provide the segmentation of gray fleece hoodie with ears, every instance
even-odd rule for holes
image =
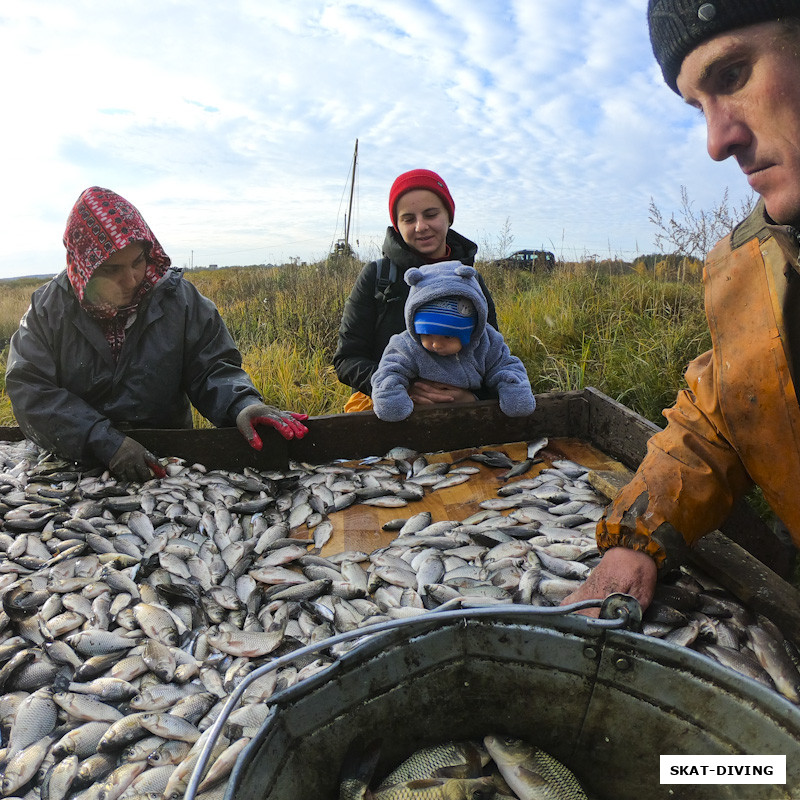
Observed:
[[[414,407],[407,391],[415,378],[443,383],[476,392],[482,385],[497,391],[501,410],[508,416],[527,416],[533,412],[536,404],[525,368],[520,359],[512,355],[501,334],[487,323],[487,303],[478,283],[475,269],[456,261],[449,261],[409,269],[405,274],[405,280],[411,287],[405,307],[406,331],[392,336],[372,377],[372,396],[375,414],[384,421],[397,421],[408,418]],[[419,335],[414,330],[414,315],[421,305],[442,297],[455,297],[468,299],[477,311],[477,319],[470,341],[456,355],[442,356],[428,351],[422,346]]]

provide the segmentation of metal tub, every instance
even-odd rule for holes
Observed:
[[[765,799],[800,797],[800,710],[774,692],[687,649],[627,631],[599,627],[577,615],[543,617],[530,610],[515,606],[512,611],[479,609],[458,614],[426,615],[426,620],[370,637],[320,674],[275,696],[270,717],[239,759],[229,781],[226,800],[298,800],[338,798],[339,768],[355,736],[382,739],[381,759],[375,775],[379,778],[423,745],[496,733],[514,735],[534,743],[572,769],[592,799],[605,800],[680,798],[684,800]],[[658,758],[662,755],[787,755],[786,785],[660,785]]]

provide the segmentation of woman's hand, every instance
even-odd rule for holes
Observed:
[[[256,430],[256,425],[265,425],[276,429],[285,439],[302,438],[308,432],[308,428],[302,423],[308,419],[308,414],[285,411],[261,403],[257,403],[246,407],[239,413],[236,419],[236,425],[241,434],[245,437],[251,447],[260,451],[263,446],[263,442]]]
[[[166,472],[154,455],[138,442],[129,437],[125,437],[122,443],[112,457],[109,463],[109,470],[117,479],[143,483],[151,479],[154,475],[158,477],[166,477]]]
[[[476,402],[477,399],[473,393],[468,390],[433,381],[421,380],[415,380],[409,388],[409,396],[415,405],[426,405],[442,403],[463,402]]]

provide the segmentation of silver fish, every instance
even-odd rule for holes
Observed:
[[[778,691],[794,703],[800,703],[800,674],[781,643],[759,625],[752,625],[747,628],[747,635],[758,661],[773,681]]]
[[[548,446],[549,442],[547,437],[543,437],[527,443],[526,453],[528,459],[535,459],[542,450]]]
[[[174,767],[164,791],[183,793],[197,751],[192,752],[221,710],[221,702],[255,665],[297,646],[346,630],[365,629],[377,621],[428,613],[444,602],[465,607],[513,602],[551,606],[575,588],[597,558],[593,528],[605,502],[587,483],[583,469],[566,464],[511,481],[496,490],[500,508],[471,508],[462,519],[434,520],[430,514],[413,514],[388,526],[400,533],[391,545],[371,553],[346,552],[326,559],[317,554],[335,513],[361,501],[411,506],[434,489],[405,479],[464,480],[488,468],[512,470],[518,462],[488,450],[481,465],[447,464],[435,456],[315,465],[292,463],[287,470],[231,472],[169,461],[169,477],[123,487],[107,475],[82,476],[72,471],[55,481],[34,475],[31,461],[0,468],[1,514],[10,524],[0,531],[0,730],[13,755],[58,732],[39,766],[41,782],[58,761],[74,753],[82,762],[69,792],[99,798],[109,775],[115,774],[110,795],[163,785],[166,767]],[[655,609],[665,622],[647,623],[660,637],[733,662],[735,652],[741,669],[753,669],[770,688],[776,683],[750,653],[747,626],[759,625],[782,647],[781,639],[709,579],[683,571],[680,580],[697,582],[695,610]],[[271,695],[327,667],[329,658],[281,669],[249,688],[235,717],[216,753],[235,743],[243,725],[255,729]],[[124,754],[137,743],[159,739],[173,735],[163,752],[169,763]],[[82,723],[67,733],[55,729],[60,715],[72,725],[107,713],[116,718]],[[131,771],[115,771],[133,760],[148,766],[121,791]],[[41,719],[28,705],[41,704]],[[224,775],[208,791],[224,786]],[[783,689],[791,695],[791,677]]]
[[[506,782],[520,800],[543,800],[548,797],[557,800],[588,800],[586,795],[574,774],[558,761],[540,749],[519,739],[489,735],[484,738],[484,744]]]

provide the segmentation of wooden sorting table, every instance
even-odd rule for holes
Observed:
[[[406,519],[420,512],[430,511],[433,522],[452,520],[460,521],[481,510],[480,501],[498,497],[497,490],[507,483],[500,478],[508,469],[490,467],[469,459],[471,454],[485,450],[501,450],[516,462],[526,459],[527,442],[514,442],[508,444],[458,450],[426,455],[429,462],[457,462],[479,468],[479,472],[471,476],[469,480],[456,486],[433,491],[426,487],[424,497],[418,501],[410,501],[407,506],[387,508],[357,503],[328,517],[333,525],[333,534],[321,551],[323,557],[351,550],[368,552],[388,545],[397,535],[397,531],[383,531],[382,526],[389,521],[400,518]],[[526,473],[510,481],[533,477],[555,459],[569,459],[593,470],[627,472],[624,465],[606,455],[587,442],[572,438],[550,439],[547,446],[538,456],[544,460],[536,464]],[[303,525],[292,531],[293,537],[304,539],[310,534]],[[358,466],[358,460],[346,465]]]
[[[236,428],[185,430],[134,430],[127,433],[159,456],[175,456],[213,468],[241,471],[248,467],[264,470],[284,469],[293,462],[319,463],[384,455],[400,444],[423,453],[442,453],[441,458],[459,459],[462,453],[482,448],[507,449],[510,457],[520,460],[526,442],[546,435],[550,442],[546,456],[568,458],[595,470],[625,477],[644,458],[648,440],[659,428],[636,413],[593,388],[537,395],[537,409],[529,418],[509,418],[502,414],[496,400],[419,409],[401,423],[380,422],[371,411],[310,418],[308,434],[301,440],[284,441],[275,430],[262,429],[263,451],[250,449]],[[787,636],[800,641],[800,592],[784,580],[792,574],[794,550],[778,539],[741,499],[718,530],[704,536],[687,556],[748,605],[776,622]],[[429,509],[434,519],[463,519],[478,508],[481,499],[496,496],[498,471],[481,469],[481,475],[455,488],[426,493],[426,499],[401,508],[383,509],[362,505],[332,521],[337,528],[325,552],[343,549],[371,550],[393,539],[394,533],[380,531],[383,522]],[[17,440],[24,437],[18,428],[0,428],[0,440]]]

